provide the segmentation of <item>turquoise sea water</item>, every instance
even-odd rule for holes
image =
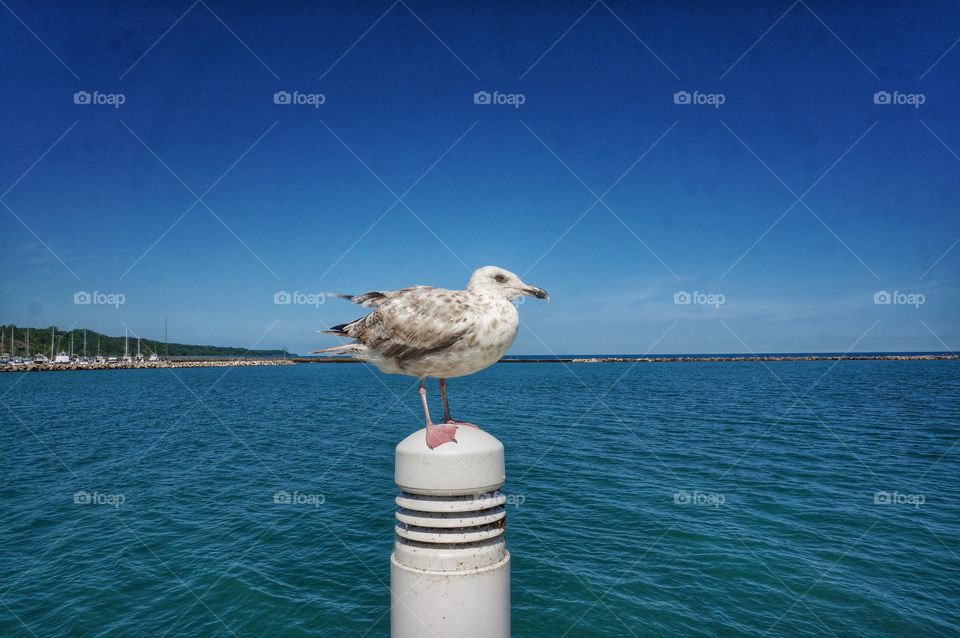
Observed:
[[[508,545],[512,553],[514,636],[957,636],[960,632],[960,486],[960,365],[956,362],[846,362],[500,365],[449,385],[454,416],[481,423],[503,441],[507,449]],[[384,636],[389,634],[389,559],[393,538],[393,446],[421,423],[415,379],[383,376],[362,365],[302,365],[270,368],[151,370],[4,374],[0,380],[0,636]],[[291,503],[274,503],[276,492],[298,493]]]

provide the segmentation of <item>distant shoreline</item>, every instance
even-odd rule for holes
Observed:
[[[850,361],[949,361],[960,360],[960,355],[951,353],[926,353],[922,354],[868,354],[756,355],[627,356],[599,357],[505,358],[497,362],[505,364],[550,363],[573,364],[598,363],[700,363],[735,362]],[[223,357],[219,358],[185,359],[152,362],[144,361],[81,364],[34,363],[0,365],[0,372],[36,372],[90,370],[196,368],[201,367],[248,367],[305,364],[358,364],[364,361],[342,357],[295,357],[287,359],[271,358],[264,359]]]
[[[937,360],[960,360],[960,355],[951,353],[926,353],[924,354],[846,354],[834,355],[830,354],[792,355],[696,355],[686,356],[680,355],[667,357],[654,355],[644,356],[553,357],[549,358],[502,358],[498,363],[512,364],[533,363],[627,363],[638,362],[663,363],[686,362],[759,362],[804,361],[914,361]],[[296,357],[291,360],[297,363],[363,363],[355,359],[340,357]]]

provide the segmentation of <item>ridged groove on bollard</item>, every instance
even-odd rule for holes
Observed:
[[[504,496],[498,492],[499,498],[488,499],[494,504],[488,507],[477,507],[478,500],[469,497],[453,498],[440,502],[432,500],[422,504],[416,502],[424,497],[405,493],[396,499],[400,508],[396,514],[396,532],[398,536],[410,540],[441,545],[458,545],[486,540],[502,535],[505,525]]]
[[[398,561],[412,567],[437,571],[459,571],[489,567],[502,561],[507,556],[504,535],[506,524],[505,497],[500,491],[474,496],[427,496],[403,492],[395,499],[398,506],[395,526],[396,538],[395,549]]]

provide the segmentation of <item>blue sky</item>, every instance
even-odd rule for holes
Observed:
[[[750,10],[693,3],[568,3],[560,9],[532,3],[492,3],[479,7],[417,2],[291,4],[285,7],[186,1],[151,9],[119,3],[45,5],[7,0],[0,14],[3,152],[0,156],[0,322],[81,327],[160,338],[168,315],[171,341],[305,350],[337,342],[313,331],[359,316],[361,310],[338,300],[319,305],[274,303],[275,293],[383,290],[420,283],[462,288],[473,267],[498,264],[551,291],[553,304],[525,302],[515,353],[959,350],[960,221],[960,12],[950,3],[895,7],[870,3],[774,2]],[[79,291],[124,295],[123,305],[74,303]],[[281,90],[303,104],[275,104]],[[77,94],[107,103],[74,103]]]

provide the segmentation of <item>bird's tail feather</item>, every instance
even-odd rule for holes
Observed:
[[[311,351],[310,354],[355,354],[360,352],[362,345],[355,343],[345,344],[327,348]],[[332,331],[323,331],[327,333]]]
[[[366,307],[373,307],[379,305],[391,297],[389,293],[377,291],[373,291],[355,295],[329,292],[324,294],[329,297],[333,297],[347,300]]]
[[[351,336],[346,332],[346,328],[353,322],[349,322],[347,323],[341,324],[333,326],[330,329],[317,331],[322,334],[328,334],[345,337]]]

